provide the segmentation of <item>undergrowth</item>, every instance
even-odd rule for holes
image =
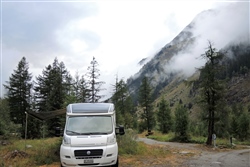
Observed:
[[[15,167],[34,166],[38,166],[46,164],[50,164],[54,162],[59,162],[60,158],[59,155],[59,151],[61,142],[61,138],[46,138],[48,139],[44,139],[24,140],[12,140],[8,145],[0,147],[0,167],[10,167],[8,166]],[[16,150],[17,152],[20,151],[24,151],[28,156],[24,158],[25,157],[19,157],[17,156],[10,159],[8,159],[4,156]],[[26,144],[26,149],[25,147]]]
[[[137,140],[138,136],[136,132],[136,131],[131,130],[127,130],[125,135],[121,136],[118,136],[119,155],[124,155],[128,156],[129,155],[148,156],[159,156],[163,155],[164,156],[169,153],[168,149],[164,148],[166,147],[158,146],[149,146],[142,142],[138,142]]]
[[[234,147],[238,145],[250,145],[250,141],[249,140],[245,141],[240,141],[234,138],[233,137],[232,143],[234,144],[231,144],[229,138],[228,139],[222,138],[217,138],[215,142],[217,146],[230,147],[230,148]],[[169,142],[180,142],[176,138],[174,133],[163,134],[157,131],[155,131],[153,135],[147,136],[148,138],[153,139],[158,141]],[[186,143],[190,143],[205,144],[207,139],[207,137],[201,136],[190,136],[189,140],[186,141]]]

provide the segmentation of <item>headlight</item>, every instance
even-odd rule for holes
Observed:
[[[110,145],[108,144],[112,144],[116,143],[116,137],[113,133],[110,137],[109,135],[107,139],[107,144]]]
[[[63,144],[66,145],[70,145],[71,143],[71,138],[65,135],[63,137]]]

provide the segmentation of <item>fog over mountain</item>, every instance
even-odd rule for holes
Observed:
[[[218,50],[220,50],[231,45],[236,45],[241,43],[250,44],[249,29],[249,2],[238,2],[236,3],[229,3],[216,9],[204,11],[197,15],[190,24],[179,33],[171,42],[167,44],[155,55],[151,59],[143,60],[144,64],[140,71],[128,80],[128,85],[131,92],[135,92],[139,87],[142,77],[147,76],[155,89],[156,93],[166,85],[178,74],[178,76],[182,75],[184,79],[194,74],[197,68],[203,66],[206,60],[201,59],[200,55],[203,54],[208,46],[208,41],[212,42],[213,46]]]

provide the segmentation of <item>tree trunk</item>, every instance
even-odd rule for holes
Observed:
[[[208,145],[212,145],[212,136],[214,132],[214,110],[213,109],[209,111],[208,126],[208,134],[206,144]]]
[[[208,134],[206,144],[208,145],[212,145],[212,132],[213,134],[212,129],[212,111],[209,110],[208,126]]]

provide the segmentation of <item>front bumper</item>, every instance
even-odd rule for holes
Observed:
[[[74,167],[87,166],[108,166],[116,164],[116,163],[118,156],[118,148],[117,143],[116,143],[112,145],[93,147],[73,147],[61,145],[60,152],[60,158],[62,166],[70,166]],[[102,156],[98,157],[88,157],[82,158],[80,159],[75,157],[75,155],[74,151],[77,150],[91,150],[94,149],[103,149],[103,153]],[[91,162],[93,159],[93,163],[90,164],[89,165],[87,161],[89,160],[92,159]]]

